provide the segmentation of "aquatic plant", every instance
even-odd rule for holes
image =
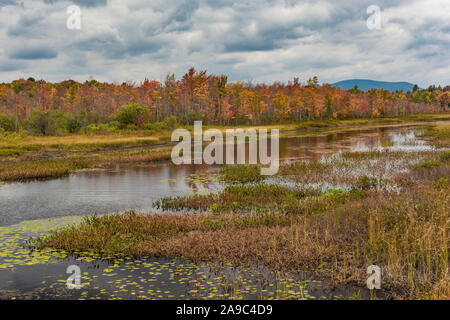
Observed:
[[[322,191],[312,188],[294,188],[279,184],[274,184],[259,183],[246,185],[238,184],[228,186],[221,192],[217,194],[200,195],[196,194],[188,197],[169,197],[161,199],[155,202],[155,207],[160,208],[167,211],[172,210],[183,210],[183,209],[204,211],[209,210],[217,212],[246,212],[250,211],[261,212],[276,210],[283,212],[288,212],[305,210],[309,210],[313,202],[301,201],[308,198],[312,199],[320,195]]]
[[[221,167],[218,175],[220,180],[229,183],[241,183],[258,182],[264,179],[264,176],[261,175],[261,168],[256,165],[235,165],[233,166],[223,166]]]

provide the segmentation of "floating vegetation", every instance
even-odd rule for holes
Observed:
[[[311,299],[330,298],[330,294],[324,289],[318,281],[298,280],[273,273],[264,268],[243,267],[227,265],[198,264],[179,259],[133,259],[89,251],[75,250],[71,252],[64,250],[43,249],[30,251],[27,246],[30,242],[25,240],[31,236],[36,237],[74,223],[83,223],[81,218],[65,217],[66,218],[29,221],[7,227],[0,227],[0,269],[7,274],[14,273],[14,280],[22,274],[33,272],[35,280],[29,289],[8,290],[8,281],[0,285],[0,299],[72,299],[242,299]],[[66,283],[68,276],[65,272],[67,265],[77,264],[82,271],[81,282],[81,290],[67,290]],[[342,291],[332,291],[341,293],[343,298],[348,298],[353,294],[349,287]],[[255,223],[264,223],[262,218],[253,217]],[[48,273],[49,264],[54,266],[54,273]],[[210,228],[208,220],[203,220],[204,228]],[[231,219],[229,223],[234,224]]]
[[[73,217],[66,217],[64,218],[39,220],[23,222],[18,224],[6,227],[0,227],[0,269],[13,269],[20,266],[56,262],[58,258],[66,257],[67,253],[63,251],[57,251],[46,248],[38,251],[31,251],[26,247],[29,237],[38,237],[50,231],[55,230],[63,226],[72,225],[81,220],[81,218]]]
[[[130,299],[144,300],[191,299],[200,300],[223,299],[294,299],[298,300],[317,299],[329,299],[339,295],[339,299],[351,299],[357,290],[350,286],[335,290],[327,290],[320,281],[300,280],[285,274],[271,272],[261,267],[240,267],[229,264],[219,265],[200,263],[195,264],[181,259],[117,259],[113,261],[97,261],[94,268],[93,263],[82,260],[74,260],[69,258],[59,260],[62,267],[71,263],[77,263],[82,271],[80,290],[68,290],[66,286],[67,276],[62,272],[57,272],[53,275],[40,277],[40,270],[34,270],[36,281],[32,290],[9,290],[0,288],[0,299],[71,299],[88,300],[107,299],[111,300]],[[20,272],[27,272],[27,269],[37,267],[26,267]]]

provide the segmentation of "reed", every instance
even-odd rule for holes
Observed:
[[[35,248],[51,248],[76,252],[92,251],[98,254],[145,258],[157,256],[186,258],[195,262],[205,261],[242,265],[263,265],[274,271],[306,274],[311,278],[325,281],[332,285],[352,284],[364,289],[367,278],[367,266],[375,264],[382,268],[382,290],[376,294],[376,298],[417,299],[450,299],[448,242],[450,195],[448,150],[434,150],[407,152],[383,150],[349,153],[325,158],[319,161],[283,165],[277,178],[289,180],[290,184],[261,182],[249,183],[255,175],[246,176],[244,167],[224,169],[233,183],[220,192],[214,194],[162,199],[156,205],[167,211],[179,210],[185,213],[145,214],[128,213],[89,217],[81,224],[53,232],[32,242]],[[346,188],[313,188],[311,182],[346,183]],[[429,140],[444,143],[444,139],[429,135]],[[234,296],[241,296],[237,287]],[[279,297],[285,296],[280,288]],[[199,211],[195,214],[186,210]]]
[[[119,164],[138,163],[146,164],[161,161],[166,161],[171,159],[171,152],[164,150],[131,150],[129,151],[111,152],[102,154],[86,155],[81,155],[51,160],[44,160],[36,161],[32,160],[0,162],[0,181],[10,182],[17,181],[23,181],[35,179],[45,179],[62,177],[74,172],[85,169],[106,168]]]
[[[315,278],[338,284],[350,284],[361,285],[365,283],[367,265],[376,264],[383,268],[383,293],[385,297],[404,298],[425,298],[448,299],[448,237],[450,197],[448,186],[444,189],[437,189],[429,184],[423,184],[409,190],[403,195],[373,192],[362,199],[351,199],[331,210],[326,210],[319,214],[307,215],[274,213],[244,214],[199,214],[195,215],[161,214],[141,215],[132,213],[87,218],[83,223],[74,227],[56,231],[34,242],[39,247],[49,247],[71,251],[92,251],[104,254],[144,258],[152,256],[183,257],[196,262],[211,261],[241,265],[263,264],[274,270],[296,272],[312,272]]]
[[[15,163],[0,163],[0,181],[21,181],[33,179],[45,179],[65,176],[77,170],[80,170],[88,167],[87,163],[81,160],[51,160],[49,161],[43,161],[39,162],[31,161],[27,161]]]

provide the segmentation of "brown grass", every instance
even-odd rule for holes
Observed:
[[[128,214],[89,218],[81,225],[54,233],[40,240],[39,246],[68,250],[101,252],[136,257],[163,256],[169,257],[180,256],[196,261],[215,261],[239,264],[264,264],[274,270],[313,272],[315,278],[323,279],[335,284],[349,283],[364,286],[366,277],[365,270],[369,264],[377,264],[383,268],[383,291],[385,295],[398,298],[422,298],[445,299],[449,297],[449,289],[447,232],[449,225],[450,192],[448,187],[437,189],[431,184],[421,184],[400,195],[370,191],[364,199],[353,199],[331,210],[326,211],[321,214],[307,215],[270,213],[262,214],[231,214],[179,215],[175,214],[147,215]]]
[[[296,164],[281,168],[280,175],[300,182],[321,181],[345,181],[356,187],[350,192],[307,193],[301,189],[293,191],[283,187],[268,187],[264,184],[245,186],[233,186],[218,195],[166,199],[167,208],[199,208],[210,209],[207,214],[174,214],[140,215],[133,213],[88,218],[80,225],[57,231],[37,240],[35,246],[75,251],[93,251],[97,253],[144,258],[152,256],[182,257],[195,261],[210,261],[243,265],[264,265],[274,270],[308,274],[312,278],[325,280],[334,285],[351,284],[365,287],[367,277],[366,270],[369,265],[376,264],[382,268],[382,293],[384,298],[415,299],[450,299],[448,263],[448,232],[450,225],[450,164],[444,151],[407,153],[354,153],[323,163]],[[363,187],[373,183],[370,177],[399,186],[401,192],[390,192],[384,189]],[[257,207],[261,213],[249,213]],[[340,180],[342,176],[352,177]]]
[[[51,160],[41,160],[37,161],[33,160],[0,162],[0,181],[24,181],[34,179],[39,179],[58,178],[83,169],[104,168],[119,164],[136,163],[150,163],[169,160],[171,157],[171,152],[166,150],[133,150],[131,151],[125,151],[105,153],[100,155],[82,156],[70,157]]]

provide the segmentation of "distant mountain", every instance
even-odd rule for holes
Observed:
[[[364,91],[368,91],[372,89],[379,89],[388,90],[394,93],[396,90],[405,92],[412,91],[414,84],[407,82],[392,82],[378,81],[362,79],[351,79],[337,82],[331,85],[337,87],[338,87],[344,90],[348,90],[354,88],[356,84],[360,90]]]

